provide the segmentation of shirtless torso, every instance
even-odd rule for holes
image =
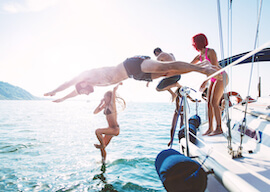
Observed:
[[[128,77],[128,76],[124,67],[123,63],[121,63],[115,67],[108,67],[98,68],[86,71],[81,74],[82,78],[83,79],[93,85],[102,86],[106,86],[110,85],[115,84],[122,81],[127,79]]]

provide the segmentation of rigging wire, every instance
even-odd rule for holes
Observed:
[[[231,152],[232,148],[231,141],[231,129],[230,125],[229,110],[228,111],[229,105],[229,99],[227,94],[224,94],[225,106],[225,110],[224,108],[225,113],[225,117],[227,121],[226,126],[227,124],[228,132],[228,148]],[[224,60],[224,54],[223,41],[222,26],[221,17],[220,4],[220,0],[217,0],[218,19],[219,27],[220,45],[221,59]],[[224,93],[228,92],[227,91],[226,86],[226,74],[223,73],[223,79]],[[225,63],[222,63],[222,67],[224,68],[225,67]]]
[[[257,67],[257,77],[259,78],[258,82],[259,80],[258,85],[258,97],[261,97],[261,78],[259,74],[260,74],[260,64],[258,64]],[[259,15],[259,5],[258,7],[259,3],[259,0],[257,0],[257,15]],[[258,35],[257,44],[259,43],[259,37]]]
[[[231,59],[232,53],[232,0],[228,0],[228,40],[227,38],[228,42],[228,55],[227,64],[232,62],[232,57]],[[231,82],[233,81],[232,78],[232,68],[229,69],[230,76],[230,88],[232,91],[232,84]]]
[[[240,139],[241,137],[239,149],[241,152],[242,148],[243,139],[246,129],[246,117],[248,105],[248,99],[249,99],[247,96],[245,106],[244,117],[241,126],[241,134]],[[254,49],[256,49],[258,40],[259,27],[261,15],[262,5],[262,0],[260,0],[260,6],[257,21],[256,34],[255,36]],[[249,84],[248,89],[247,95],[248,97],[250,93],[251,83],[253,73],[253,69],[255,57],[255,53],[252,57],[252,62],[250,72]]]
[[[260,5],[257,21],[256,34],[255,36],[254,49],[258,48],[257,47],[258,37],[259,31],[259,27],[261,15],[262,4],[262,0],[260,1]],[[253,55],[252,58],[251,72],[250,75],[249,84],[247,96],[248,95],[250,94],[251,81],[252,79],[253,69],[255,57],[255,55]]]

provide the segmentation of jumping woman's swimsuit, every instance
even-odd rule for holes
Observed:
[[[109,108],[105,108],[107,109],[104,109],[104,114],[107,115],[111,114],[112,113],[110,109]]]
[[[104,111],[104,113],[106,116],[112,114],[111,110],[109,108],[105,108]],[[113,125],[112,128],[119,128],[119,126],[117,123],[114,127]]]

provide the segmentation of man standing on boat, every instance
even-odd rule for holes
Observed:
[[[172,96],[172,101],[174,101],[177,95],[170,89],[174,87],[180,88],[182,86],[178,83],[179,79],[180,81],[181,75],[176,75],[174,76],[168,77],[161,80],[157,86],[156,89],[158,91],[165,91],[167,90]],[[162,51],[161,48],[158,47],[154,49],[154,54],[157,58],[158,61],[175,61],[175,58],[173,54],[171,53],[167,53]]]

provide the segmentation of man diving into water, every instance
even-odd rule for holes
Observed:
[[[154,79],[164,76],[168,77],[176,75],[183,74],[191,72],[198,72],[204,74],[208,76],[212,74],[218,70],[218,69],[212,67],[206,68],[199,65],[201,64],[193,65],[192,64],[180,61],[169,61],[165,62],[153,60],[148,56],[136,56],[134,57],[128,58],[123,62],[115,66],[98,68],[93,69],[85,71],[80,74],[72,79],[64,83],[52,91],[44,94],[44,96],[54,96],[58,92],[62,91],[68,88],[73,85],[85,88],[78,91],[76,89],[64,97],[53,101],[56,102],[61,102],[69,98],[74,97],[80,94],[84,94],[88,95],[94,91],[94,86],[106,86],[115,84],[120,82],[129,78],[133,78],[136,80],[141,80],[150,82]],[[210,61],[205,61],[200,63],[205,66],[205,62],[209,62]]]

